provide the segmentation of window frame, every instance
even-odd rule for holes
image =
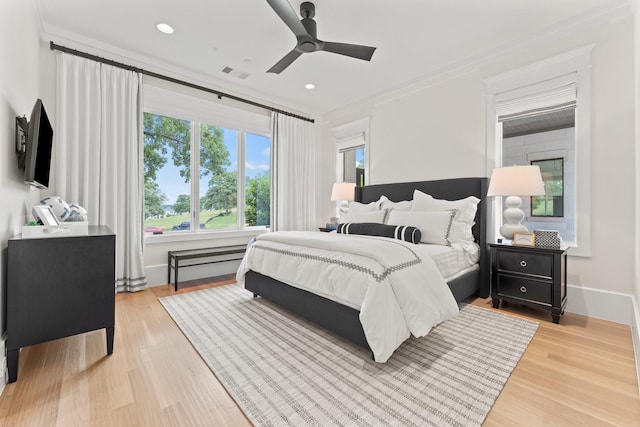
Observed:
[[[343,165],[344,167],[343,151],[363,147],[365,151],[364,153],[365,159],[365,173],[364,184],[370,183],[370,154],[369,131],[370,121],[369,116],[361,119],[357,120],[338,126],[332,128],[332,135],[335,146],[336,160],[334,165],[335,169],[336,182],[342,182],[344,175]]]
[[[502,165],[502,125],[498,122],[496,112],[496,95],[505,92],[537,84],[572,73],[575,73],[576,95],[576,113],[575,129],[576,159],[575,192],[576,214],[575,241],[563,243],[571,247],[571,256],[591,257],[591,116],[591,53],[595,45],[592,44],[485,79],[485,85],[487,177],[493,169]],[[502,221],[502,198],[495,198],[492,207],[492,220],[488,226],[490,235],[497,239],[499,226]]]
[[[190,187],[191,210],[190,215],[191,229],[187,231],[154,235],[145,233],[145,242],[160,243],[170,241],[184,241],[208,239],[215,237],[225,237],[254,236],[270,229],[266,226],[245,226],[246,182],[245,169],[246,157],[245,134],[248,133],[272,138],[271,131],[271,115],[265,112],[244,110],[217,102],[208,94],[200,93],[187,94],[169,89],[162,84],[156,85],[146,83],[143,112],[160,115],[191,122],[191,178]],[[237,220],[235,228],[213,229],[201,230],[195,225],[199,224],[200,210],[200,176],[199,172],[200,162],[200,124],[210,125],[233,130],[238,133],[237,143]],[[192,197],[195,193],[199,197]]]

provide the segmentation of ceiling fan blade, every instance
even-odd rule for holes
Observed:
[[[302,52],[298,51],[299,50],[294,49],[286,55],[266,72],[269,73],[273,73],[278,74],[280,73],[295,61],[298,57],[302,55]]]
[[[267,2],[277,14],[297,37],[303,36],[307,36],[308,34],[301,22],[297,14],[287,0],[267,0]]]
[[[377,48],[366,46],[341,43],[327,42],[323,42],[323,46],[320,50],[333,53],[339,54],[364,60],[369,61]]]

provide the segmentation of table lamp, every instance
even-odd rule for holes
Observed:
[[[544,185],[539,167],[534,165],[517,165],[513,166],[494,168],[489,185],[487,196],[508,196],[506,199],[506,207],[504,211],[504,218],[506,223],[501,226],[499,231],[502,236],[509,240],[513,240],[514,233],[528,233],[527,227],[521,224],[525,216],[524,212],[520,208],[522,201],[519,196],[536,196],[545,194]]]
[[[348,213],[348,202],[354,200],[355,188],[355,183],[341,182],[343,183],[334,183],[332,188],[331,199],[333,201],[341,201],[340,213]]]

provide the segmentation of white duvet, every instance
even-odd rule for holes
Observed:
[[[252,270],[288,284],[314,293],[359,310],[365,336],[377,362],[386,362],[400,344],[412,334],[417,337],[427,335],[432,327],[455,316],[458,312],[458,306],[446,283],[430,256],[420,256],[418,245],[388,238],[313,232],[277,232],[262,235],[249,247],[237,272],[237,281],[243,285],[245,272]]]

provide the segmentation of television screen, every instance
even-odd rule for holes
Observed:
[[[41,188],[47,188],[49,184],[50,167],[52,150],[53,136],[53,131],[42,102],[39,98],[35,104],[31,114],[27,136],[26,148],[25,174],[24,179],[25,183]]]

